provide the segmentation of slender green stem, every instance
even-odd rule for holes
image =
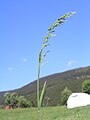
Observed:
[[[38,111],[40,109],[40,105],[39,101],[40,97],[39,88],[40,90],[39,86],[40,88],[40,61],[38,64],[38,74],[37,87],[37,101],[38,105],[37,103]]]
[[[37,87],[37,101],[38,113],[38,120],[40,120],[40,101],[39,103],[40,95],[39,91],[40,87],[40,61],[38,64],[38,74]]]
[[[38,111],[38,120],[40,120],[40,108]]]

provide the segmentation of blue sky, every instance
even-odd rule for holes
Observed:
[[[74,1],[68,0],[69,1],[63,0],[44,0],[46,1],[38,0],[39,1],[33,0],[1,0],[0,3],[0,91],[10,90],[19,88],[37,79],[38,59],[39,50],[40,50],[43,40],[43,39],[47,32],[47,30],[57,18],[68,12],[74,11],[77,12],[77,13],[66,21],[63,25],[56,29],[56,37],[50,39],[50,46],[46,49],[50,51],[50,52],[47,56],[42,64],[41,69],[41,77],[60,72],[80,67],[89,66],[90,64],[90,52],[89,54],[90,48],[90,13],[89,15],[90,7],[90,0],[72,0]]]

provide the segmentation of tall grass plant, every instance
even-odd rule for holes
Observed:
[[[43,52],[45,48],[49,45],[49,39],[55,36],[55,28],[56,28],[64,23],[66,20],[68,18],[75,14],[75,12],[71,12],[67,13],[62,16],[55,21],[48,29],[46,36],[45,35],[44,40],[41,48],[39,53],[38,62],[38,73],[37,88],[37,100],[38,114],[38,120],[40,120],[40,109],[44,98],[46,87],[46,80],[45,82],[42,89],[41,94],[40,93],[40,78],[41,64],[49,51]]]

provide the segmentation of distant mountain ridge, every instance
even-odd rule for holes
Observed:
[[[67,87],[73,91],[74,92],[81,92],[81,90],[82,82],[88,79],[90,79],[90,66],[86,67],[83,67],[67,71],[60,73],[53,74],[42,78],[40,80],[40,89],[41,89],[43,84],[44,84],[45,81],[47,81],[47,86],[45,98],[44,103],[46,104],[48,98],[48,105],[52,106],[53,105],[57,105],[61,104],[60,101],[61,91],[63,91],[65,87]],[[3,94],[4,96],[5,92],[15,92],[26,97],[28,100],[32,100],[32,101],[35,107],[36,105],[36,79],[35,81],[30,83],[30,84],[24,86],[18,89],[9,91],[1,92],[0,93],[0,104],[3,104],[4,99]]]

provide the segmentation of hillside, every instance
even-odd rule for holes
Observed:
[[[60,103],[60,96],[61,92],[65,87],[66,86],[74,92],[80,92],[81,90],[81,86],[83,81],[89,79],[90,79],[90,66],[86,67],[84,67],[80,68],[67,71],[60,73],[55,74],[44,77],[40,79],[40,85],[41,87],[39,88],[42,88],[43,83],[45,82],[43,81],[47,81],[47,86],[45,98],[45,101],[44,101],[46,105],[46,99],[49,98],[48,103],[48,105],[59,105]],[[32,100],[34,105],[36,106],[36,81],[35,81],[31,83],[22,87],[22,88],[10,91],[7,92],[15,92],[21,95],[23,95],[28,99]],[[3,95],[6,93],[4,92],[0,92],[0,104],[3,104],[3,98],[4,100]]]

